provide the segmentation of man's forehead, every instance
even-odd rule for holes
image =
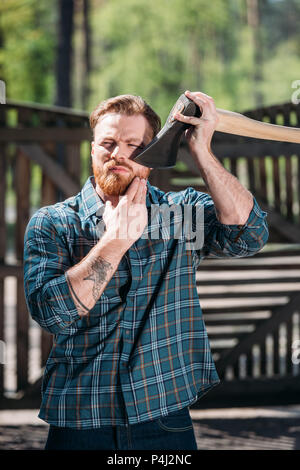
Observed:
[[[104,115],[99,117],[99,119],[95,127],[95,134],[100,135],[110,133],[126,133],[126,138],[142,137],[146,134],[148,134],[152,131],[146,119],[143,115],[128,115],[113,113],[107,113]]]

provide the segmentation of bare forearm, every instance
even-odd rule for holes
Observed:
[[[201,92],[194,92],[186,91],[185,94],[191,100],[201,109],[201,117],[185,116],[177,112],[175,114],[175,118],[180,121],[191,125],[186,134],[192,156],[198,167],[214,202],[218,218],[221,223],[229,225],[244,225],[247,221],[253,206],[253,197],[249,191],[232,175],[224,168],[211,151],[211,141],[219,119],[214,102],[213,98]]]
[[[231,224],[243,225],[247,220],[253,205],[253,198],[250,192],[239,182],[237,178],[226,170],[210,150],[202,149],[200,153],[194,154],[195,160],[207,187],[214,201],[215,206],[218,218],[221,223],[230,225]]]
[[[76,265],[69,269],[66,273],[67,280],[72,297],[80,316],[85,316],[93,307],[102,294],[113,275],[117,269],[122,257],[126,252],[116,240],[109,240],[104,235],[94,248],[90,251],[88,255],[84,258]]]

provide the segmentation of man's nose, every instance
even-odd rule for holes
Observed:
[[[117,157],[120,158],[128,158],[128,154],[127,156],[125,149],[122,150],[120,145],[116,145],[112,153],[111,154],[111,158]]]
[[[120,155],[120,147],[117,145],[116,145],[112,153],[111,152],[111,156],[112,158],[117,156]]]

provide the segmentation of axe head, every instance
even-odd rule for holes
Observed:
[[[187,116],[195,116],[199,117],[201,114],[199,107],[191,100],[182,94],[176,102],[169,114],[165,124],[161,130],[147,146],[136,156],[131,158],[132,160],[147,167],[160,169],[174,167],[176,163],[178,150],[181,137],[184,131],[192,125],[183,123],[173,118],[173,115],[178,112]]]

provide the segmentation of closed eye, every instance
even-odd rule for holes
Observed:
[[[114,142],[110,141],[106,141],[102,142],[98,145],[106,148],[109,148],[113,146],[114,144]]]
[[[133,147],[139,149],[143,149],[144,147],[140,145],[130,144],[128,144],[129,147]]]

